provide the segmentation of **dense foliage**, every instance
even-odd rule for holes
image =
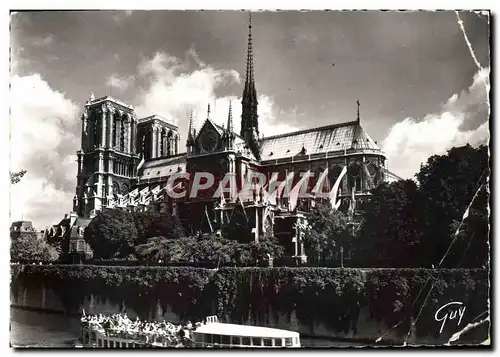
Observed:
[[[11,241],[10,255],[13,262],[52,262],[57,260],[60,252],[54,247],[50,245],[43,239],[37,239],[35,232],[31,234],[27,234]]]
[[[137,238],[137,231],[132,214],[124,210],[108,209],[104,209],[96,215],[85,229],[84,238],[88,242],[94,253],[94,258],[107,259],[126,256],[133,251],[134,243]]]
[[[355,236],[353,233],[353,226],[349,224],[349,219],[348,215],[340,211],[332,211],[329,207],[323,206],[318,206],[306,215],[307,225],[300,227],[302,232],[301,240],[302,239],[308,260],[312,265],[322,265],[328,262],[333,262],[339,256],[341,247],[345,251],[352,251],[355,246]]]
[[[184,232],[181,224],[178,218],[169,214],[161,213],[129,212],[125,210],[115,209],[105,209],[96,215],[85,230],[84,237],[94,251],[94,257],[98,259],[104,259],[123,258],[128,256],[135,251],[135,246],[147,243],[148,239],[160,236],[170,239],[177,239],[184,236]]]
[[[255,265],[260,261],[268,260],[270,257],[279,259],[284,249],[278,244],[274,238],[267,238],[263,239],[259,242],[253,242],[249,244],[226,239],[215,235],[206,234],[192,237],[173,239],[168,239],[164,237],[158,237],[150,238],[147,243],[136,246],[136,252],[137,256],[151,263],[161,262],[164,263],[188,263],[194,265],[198,265],[201,263],[211,262],[218,266],[240,266]]]
[[[182,225],[178,217],[167,213],[154,213],[134,212],[132,214],[137,232],[136,244],[143,244],[149,241],[148,239],[156,237],[164,237],[167,239],[178,239],[184,237],[185,235]]]
[[[144,317],[155,311],[158,301],[164,309],[168,305],[184,319],[194,319],[214,313],[226,321],[239,322],[249,321],[260,324],[276,324],[279,316],[291,318],[292,311],[296,312],[297,319],[304,327],[322,324],[338,332],[357,332],[359,316],[363,309],[374,319],[389,328],[400,322],[395,331],[402,341],[409,330],[411,321],[416,322],[416,337],[428,336],[446,340],[457,330],[456,321],[447,324],[443,332],[439,335],[440,323],[434,321],[434,314],[439,307],[451,301],[462,301],[467,310],[460,326],[464,326],[479,315],[488,311],[488,275],[486,270],[450,269],[435,270],[415,269],[266,268],[223,268],[218,270],[197,268],[157,267],[64,266],[12,265],[12,288],[14,295],[27,286],[33,287],[42,284],[58,293],[70,311],[79,311],[86,296],[93,294],[98,298],[106,298],[117,304],[133,309]]]
[[[454,234],[468,206],[479,188],[483,185],[481,196],[474,201],[474,209],[469,215],[468,228],[462,232],[462,240],[472,240],[469,253],[466,252],[466,257],[462,261],[462,254],[456,254],[465,251],[467,243],[453,247],[455,254],[444,262],[446,267],[454,267],[461,263],[470,265],[475,261],[477,267],[486,264],[488,233],[488,205],[489,195],[487,178],[489,174],[489,160],[488,149],[485,145],[475,148],[467,146],[450,149],[447,155],[430,157],[417,175],[421,194],[424,198],[422,210],[423,239],[426,246],[425,250],[434,265],[443,257],[454,238]],[[475,251],[483,260],[479,263],[472,253]]]
[[[360,232],[361,236],[358,254],[362,256],[363,260],[369,262],[370,266],[383,267],[418,267],[425,263],[426,259],[422,262],[422,253],[426,254],[421,249],[422,222],[421,197],[416,184],[411,180],[402,180],[391,184],[381,184],[372,192],[372,196],[364,214],[364,221]]]
[[[28,171],[24,170],[22,170],[18,172],[10,172],[10,178],[11,184],[15,184],[19,183],[22,178],[26,173]]]
[[[448,268],[465,267],[481,268],[488,264],[489,217],[488,208],[489,194],[487,178],[489,174],[487,147],[483,146],[476,148],[466,146],[451,149],[446,155],[430,157],[417,174],[418,184],[410,180],[403,180],[389,184],[383,184],[373,190],[370,201],[367,205],[357,247],[357,265],[364,267],[444,267]],[[472,201],[472,205],[467,217],[462,223],[463,216]],[[454,236],[459,227],[459,234]]]
[[[112,303],[125,306],[134,310],[145,318],[155,310],[158,301],[166,309],[167,303],[173,311],[182,317],[191,318],[205,316],[210,308],[205,306],[201,297],[214,271],[209,269],[174,267],[165,268],[159,267],[137,267],[81,265],[11,265],[12,281],[11,285],[14,295],[19,284],[34,287],[42,284],[58,293],[68,312],[79,312],[85,298],[92,294],[95,298],[104,300],[108,299]]]

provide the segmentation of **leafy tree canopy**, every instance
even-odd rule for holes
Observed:
[[[94,253],[94,257],[100,259],[110,259],[127,256],[133,251],[134,242],[137,238],[137,229],[132,214],[124,210],[110,209],[104,209],[95,216],[89,224],[84,233],[84,239],[88,242]]]
[[[136,244],[145,244],[149,238],[160,237],[160,236],[169,239],[178,239],[184,237],[185,233],[181,223],[177,216],[166,213],[155,213],[136,212],[132,213],[137,232]]]
[[[27,171],[26,170],[22,170],[18,172],[10,172],[10,176],[11,184],[15,184],[20,182],[21,178],[25,175]]]
[[[385,183],[378,186],[372,193],[370,202],[366,207],[363,226],[361,230],[360,247],[362,259],[368,266],[387,267],[405,267],[418,266],[426,263],[421,259],[426,257],[419,255],[422,221],[421,203],[420,195],[416,183],[411,180],[401,180],[390,184]]]
[[[466,146],[453,148],[445,155],[430,157],[427,162],[416,176],[420,184],[420,189],[423,199],[423,238],[427,246],[427,251],[436,265],[444,255],[454,238],[457,229],[467,208],[480,186],[486,183],[486,179],[489,175],[489,158],[487,146],[482,146],[475,148],[467,144]],[[476,206],[474,214],[482,211],[483,219],[487,217],[487,209],[488,195],[485,190],[486,195],[483,199],[481,207]],[[487,241],[487,233],[483,232],[476,239]],[[449,259],[448,264],[452,263]]]
[[[408,180],[403,180],[390,184],[382,184],[372,192],[372,197],[366,208],[360,243],[363,253],[364,266],[388,267],[437,266],[446,253],[446,258],[440,267],[481,267],[486,265],[488,253],[488,207],[489,193],[486,180],[489,174],[487,146],[475,148],[468,145],[450,149],[446,155],[435,155],[429,158],[416,175],[418,183]],[[472,205],[467,217],[462,223],[465,210],[472,201]],[[455,240],[457,228],[460,232]]]
[[[302,239],[309,261],[318,264],[325,260],[333,260],[335,255],[339,252],[341,246],[345,249],[352,248],[354,241],[353,228],[349,221],[349,216],[340,211],[333,211],[328,207],[320,205],[311,210],[306,217],[308,223],[307,226],[301,226],[302,235]]]
[[[188,263],[196,265],[202,263],[213,263],[222,266],[243,266],[254,265],[260,260],[266,260],[270,258],[279,258],[283,252],[283,248],[273,239],[269,238],[265,238],[258,242],[253,242],[249,244],[230,240],[210,234],[177,239],[167,239],[164,237],[154,237],[149,239],[147,243],[136,246],[136,254],[143,259],[152,263]]]
[[[59,256],[57,249],[48,244],[45,240],[36,238],[36,233],[32,233],[32,234],[21,237],[12,241],[11,246],[11,261],[16,262],[52,262],[57,260]]]

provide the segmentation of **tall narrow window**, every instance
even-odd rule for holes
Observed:
[[[121,123],[120,128],[120,146],[119,150],[123,152],[125,149],[125,123],[122,117],[122,120],[119,122]]]
[[[172,153],[172,133],[170,130],[168,134],[166,141],[167,139],[167,154],[169,157]]]
[[[113,123],[114,129],[113,127],[113,132],[114,134],[112,138],[112,147],[115,148],[117,144],[117,137],[119,137],[119,121],[118,117],[115,117]]]

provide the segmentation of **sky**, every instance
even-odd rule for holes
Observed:
[[[248,31],[248,13],[237,11],[120,11],[68,12],[44,11],[11,14],[10,142],[12,171],[24,169],[28,172],[21,182],[11,187],[11,220],[30,219],[38,230],[58,222],[71,210],[76,184],[76,151],[80,148],[81,120],[84,105],[93,92],[96,97],[109,95],[134,106],[139,117],[158,114],[179,125],[183,150],[190,111],[194,109],[195,123],[199,128],[206,117],[207,105],[211,103],[211,116],[218,124],[226,121],[230,100],[232,104],[235,127],[239,131]],[[255,79],[259,100],[259,127],[264,136],[355,120],[358,98],[362,126],[387,154],[389,170],[404,178],[412,178],[429,156],[443,154],[453,146],[485,144],[489,136],[489,19],[487,15],[469,12],[459,12],[470,48],[454,11],[428,12],[405,12],[270,11],[252,13]]]

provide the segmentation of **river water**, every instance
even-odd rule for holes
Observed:
[[[12,347],[33,347],[64,348],[73,347],[78,340],[79,332],[79,319],[74,317],[68,317],[60,314],[37,312],[15,308],[11,308],[10,333],[10,342]],[[300,338],[302,347],[314,347],[318,348],[333,347],[338,347],[361,346],[360,344],[347,342],[333,342],[329,340]]]

